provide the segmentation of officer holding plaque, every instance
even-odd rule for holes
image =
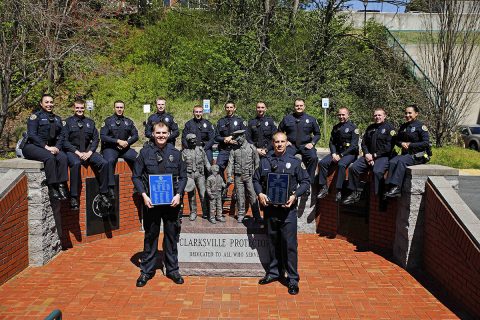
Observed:
[[[141,194],[144,203],[143,222],[145,232],[144,241],[144,251],[141,258],[141,273],[136,283],[136,287],[143,287],[155,275],[156,263],[156,256],[158,248],[158,241],[162,218],[164,225],[164,237],[163,242],[164,262],[166,270],[166,276],[171,279],[177,284],[183,284],[184,280],[179,272],[177,242],[180,232],[180,223],[179,216],[181,199],[187,182],[187,171],[180,152],[167,142],[170,135],[169,126],[162,122],[153,125],[152,142],[147,143],[141,150],[135,162],[132,178],[136,190]]]
[[[297,268],[298,264],[297,237],[297,199],[307,192],[310,186],[310,180],[307,171],[301,167],[301,161],[294,156],[286,153],[287,143],[287,135],[282,132],[278,132],[273,135],[274,154],[261,159],[260,166],[256,171],[253,178],[254,188],[260,204],[264,209],[264,217],[268,235],[270,260],[267,273],[259,282],[261,286],[276,281],[284,281],[285,270],[287,274],[288,293],[292,295],[299,294],[299,277]]]

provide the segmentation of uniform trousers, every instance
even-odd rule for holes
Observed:
[[[58,154],[54,155],[49,151],[45,149],[30,143],[27,143],[22,150],[23,154],[26,159],[41,161],[44,163],[44,167],[46,178],[47,185],[66,182],[68,178],[67,155],[61,151]]]
[[[179,268],[178,263],[178,252],[177,243],[180,233],[179,214],[180,206],[175,207],[165,206],[156,206],[150,209],[144,206],[143,223],[145,232],[144,237],[144,250],[141,259],[140,267],[142,273],[151,276],[155,275],[156,265],[156,260],[161,223],[162,219],[164,224],[164,234],[163,243],[164,263],[166,270],[166,276],[178,272]]]
[[[219,173],[222,178],[224,178],[224,173],[226,166],[227,168],[230,152],[230,150],[226,150],[224,149],[219,151],[216,161],[216,163],[219,167]]]
[[[234,180],[237,197],[238,215],[244,216],[246,212],[246,202],[248,201],[252,206],[252,213],[254,218],[259,218],[260,214],[258,202],[253,186],[253,181],[251,175],[244,176],[240,175],[235,175]]]
[[[388,175],[387,178],[386,183],[389,184],[401,187],[402,186],[407,166],[423,163],[419,161],[414,160],[412,155],[407,154],[405,155],[400,155],[396,156],[389,161]]]
[[[206,154],[208,160],[210,164],[213,164],[213,153],[212,149],[206,149],[208,150],[204,150]]]
[[[90,165],[92,166],[97,175],[98,180],[99,184],[99,189],[100,193],[106,194],[108,190],[108,164],[106,160],[98,153],[94,152],[88,160],[82,161],[76,154],[71,152],[67,152],[68,164],[70,168],[70,192],[72,197],[78,197],[79,193],[79,189],[81,176],[81,165],[87,166]]]
[[[334,162],[331,153],[323,158],[319,162],[319,185],[326,185],[327,181],[328,174],[331,173],[337,166],[337,172],[336,189],[341,191],[346,175],[346,168],[355,160],[356,156],[354,155],[346,155],[341,158],[337,163]]]
[[[289,284],[298,284],[299,280],[298,267],[298,252],[297,229],[297,208],[286,208],[267,206],[264,211],[264,215],[269,243],[269,252],[270,260],[268,265],[267,276],[274,278],[283,278],[285,270],[287,273]]]
[[[121,150],[110,148],[106,148],[102,151],[103,157],[108,163],[108,186],[115,186],[114,173],[115,175],[115,169],[118,158],[123,158],[127,162],[131,169],[133,169],[133,165],[138,155],[136,151],[130,148],[125,150]]]
[[[314,182],[315,173],[318,161],[317,153],[315,147],[310,149],[306,149],[304,145],[297,147],[292,144],[287,147],[286,153],[293,156],[297,154],[301,154],[302,158],[302,162],[303,162],[309,175],[310,179],[310,183],[313,184]]]
[[[389,162],[389,157],[382,157],[375,159],[373,167],[368,164],[364,157],[359,157],[349,168],[348,190],[349,189],[356,192],[359,188],[360,175],[366,173],[371,169],[374,175],[374,184],[375,194],[378,195],[380,187],[384,179],[384,175],[388,168]]]

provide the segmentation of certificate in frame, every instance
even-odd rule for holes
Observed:
[[[290,178],[289,174],[281,173],[268,173],[267,182],[267,196],[269,200],[268,203],[274,205],[284,205],[288,200],[289,186]]]
[[[174,197],[173,180],[172,174],[157,174],[155,175],[149,175],[149,184],[150,198],[152,202],[152,205],[170,205],[173,198]]]

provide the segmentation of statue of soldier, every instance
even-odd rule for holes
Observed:
[[[231,183],[234,176],[234,182],[237,195],[237,199],[238,211],[237,220],[240,224],[245,217],[246,209],[246,197],[247,195],[252,208],[253,217],[258,224],[264,222],[260,215],[259,207],[255,192],[253,188],[253,175],[259,164],[259,158],[256,147],[246,141],[245,130],[238,130],[233,132],[233,136],[238,146],[230,152],[227,170],[227,182]]]
[[[209,200],[210,208],[210,216],[209,221],[214,224],[218,221],[220,222],[224,222],[226,221],[222,213],[223,209],[222,200],[222,196],[225,189],[226,185],[222,178],[219,174],[219,166],[215,164],[211,166],[211,175],[207,178],[206,187],[206,192]]]
[[[202,146],[197,146],[196,134],[187,134],[186,138],[188,147],[182,150],[182,157],[186,165],[188,178],[193,180],[197,188],[202,208],[202,218],[208,218],[208,213],[205,198],[205,167],[210,173],[211,166],[205,151]],[[193,190],[188,192],[188,196],[190,209],[190,214],[189,218],[191,222],[196,219],[197,215],[196,196],[195,187],[193,187]]]

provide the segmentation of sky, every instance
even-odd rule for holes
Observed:
[[[405,7],[398,7],[397,9],[397,6],[382,2],[369,2],[367,6],[367,10],[378,10],[382,12],[403,12],[405,11]],[[351,9],[355,11],[359,10],[363,10],[365,9],[363,1],[348,1],[347,4]]]

